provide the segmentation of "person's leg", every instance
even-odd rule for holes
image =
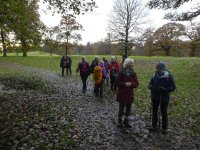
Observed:
[[[84,75],[84,80],[83,87],[83,91],[86,92],[87,88],[87,82],[86,84],[88,76],[86,75]]]
[[[68,74],[69,66],[67,66],[66,68],[67,76]]]
[[[122,127],[122,117],[124,114],[124,110],[125,104],[123,103],[119,103],[119,107],[118,116],[118,126],[121,127]]]
[[[116,82],[116,77],[114,77],[113,80],[114,91],[118,90],[117,89]]]
[[[66,68],[62,67],[62,76],[64,76],[64,69]]]
[[[129,103],[125,105],[126,109],[124,122],[123,122],[126,128],[127,127],[131,127],[131,125],[129,123],[129,118],[128,117],[130,116],[131,108],[131,103]]]
[[[162,102],[161,101],[160,109],[161,107],[162,121],[162,131],[164,134],[167,133],[168,123],[168,116],[167,111],[168,107],[168,103]]]
[[[100,90],[100,97],[103,97],[103,91],[104,81],[102,81],[99,86]]]
[[[114,85],[113,78],[111,75],[110,79],[110,83],[111,89],[112,91],[114,87],[112,86],[114,86],[113,83]]]
[[[71,65],[70,64],[69,69],[70,75],[72,75]]]
[[[159,104],[160,101],[158,100],[153,100],[152,103],[153,110],[152,119],[152,129],[156,129],[157,124],[158,120],[158,116],[157,116]]]

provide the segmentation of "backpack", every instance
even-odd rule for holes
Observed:
[[[95,68],[94,66],[93,77],[95,84],[99,85],[101,83],[103,76],[102,72],[102,68],[100,66],[96,66]]]
[[[82,71],[84,75],[85,75],[89,74],[89,70],[86,62],[83,62],[81,63],[82,67]]]

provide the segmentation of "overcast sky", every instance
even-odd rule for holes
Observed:
[[[95,9],[95,12],[84,15],[78,16],[77,19],[78,22],[83,25],[84,31],[81,32],[82,38],[82,39],[81,43],[85,44],[88,42],[94,42],[99,41],[105,38],[107,34],[108,30],[107,26],[109,17],[112,11],[113,5],[113,0],[95,0],[95,3],[96,1],[98,7],[99,8]],[[149,27],[153,28],[157,28],[168,22],[167,20],[162,19],[164,15],[164,12],[160,10],[148,10],[147,7],[145,11],[148,15],[148,23],[143,27],[145,28],[149,28]],[[42,0],[41,0],[40,5],[40,10],[41,20],[48,26],[57,26],[60,20],[60,15],[55,14],[57,15],[52,16],[50,11],[46,11],[48,12],[46,14],[43,10],[47,9],[46,8],[44,4],[43,5]],[[187,9],[190,7],[188,5],[184,5],[182,9],[183,10]],[[196,0],[195,2],[200,2],[200,0]],[[144,1],[142,2],[146,1],[148,0],[142,0]]]

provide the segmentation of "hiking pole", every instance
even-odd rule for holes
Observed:
[[[151,126],[152,118],[152,106],[153,104],[151,99],[150,108],[149,121],[149,126]]]
[[[159,127],[159,131],[161,128],[161,96],[158,98],[160,98],[159,101],[159,108],[158,117],[159,121],[158,119]]]

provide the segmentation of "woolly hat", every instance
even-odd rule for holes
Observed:
[[[166,70],[166,66],[164,62],[160,62],[155,66],[157,67],[161,70]]]

